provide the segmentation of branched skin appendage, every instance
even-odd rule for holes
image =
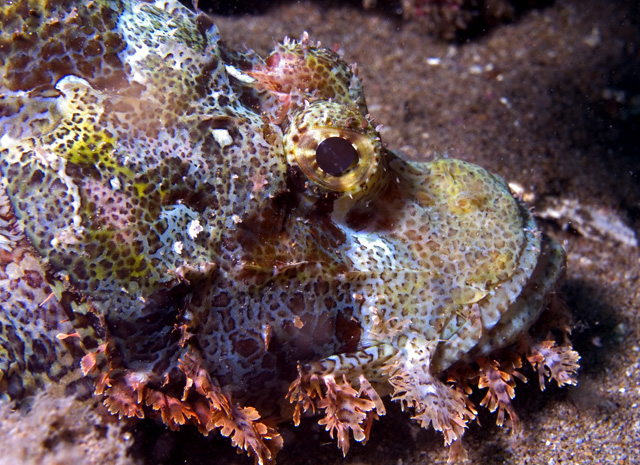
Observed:
[[[470,163],[443,158],[423,163],[410,162],[384,148],[368,111],[355,68],[305,36],[299,41],[286,40],[266,59],[225,49],[210,18],[173,1],[97,0],[90,2],[29,0],[0,6],[0,22],[16,33],[1,38],[0,175],[0,390],[4,398],[22,399],[53,382],[69,392],[81,380],[89,380],[111,414],[121,417],[155,417],[173,430],[192,423],[204,434],[219,432],[261,464],[273,462],[282,444],[277,422],[292,419],[298,425],[305,412],[312,412],[346,455],[352,439],[364,443],[389,400],[398,402],[423,426],[441,432],[453,458],[464,454],[461,437],[481,406],[497,412],[497,423],[519,423],[511,401],[530,364],[542,389],[550,378],[560,385],[575,384],[579,358],[565,336],[560,343],[548,335],[569,330],[566,321],[553,328],[535,325],[554,293],[564,265],[563,249],[539,231],[527,208],[513,197],[503,180]],[[474,388],[487,390],[479,406],[468,399]]]

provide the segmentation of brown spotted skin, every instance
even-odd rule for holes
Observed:
[[[73,326],[67,321],[67,316],[61,303],[52,296],[52,290],[46,280],[46,274],[39,257],[32,249],[16,222],[5,193],[0,193],[0,226],[2,230],[0,250],[0,297],[2,316],[0,320],[0,359],[2,374],[0,381],[0,391],[11,398],[19,398],[33,394],[42,387],[44,381],[71,381],[77,369],[79,352],[71,345],[56,338],[57,334],[73,332]]]
[[[490,389],[485,406],[517,419],[507,396],[521,358],[560,384],[573,384],[578,354],[547,340],[540,346],[527,332],[543,310],[563,268],[563,251],[540,233],[526,207],[512,196],[503,180],[472,164],[446,159],[416,164],[385,150],[368,114],[359,79],[335,52],[313,45],[306,36],[299,42],[285,40],[267,60],[223,49],[211,19],[172,0],[150,2],[99,0],[89,2],[25,0],[0,7],[0,24],[14,33],[1,36],[0,170],[3,188],[0,199],[0,389],[8,398],[22,398],[49,382],[67,384],[87,375],[111,412],[120,416],[155,416],[172,428],[192,422],[205,434],[217,429],[261,463],[272,461],[283,443],[275,424],[310,409],[325,412],[321,421],[346,454],[350,435],[359,441],[366,439],[372,421],[384,412],[383,394],[412,409],[416,419],[443,432],[446,444],[456,444],[477,411],[467,397],[470,382]],[[358,155],[337,173],[324,172],[315,159],[316,148],[327,138],[344,138]],[[516,342],[520,345],[508,364],[490,355]],[[553,370],[551,358],[566,362]]]
[[[0,9],[0,26],[3,32],[0,38],[0,69],[2,69],[4,86],[11,91],[32,91],[36,89],[52,89],[60,78],[70,74],[82,77],[99,89],[118,89],[127,84],[126,70],[118,55],[126,46],[122,36],[117,29],[118,11],[115,5],[101,4],[93,8],[74,8],[76,1],[43,0],[6,2]]]

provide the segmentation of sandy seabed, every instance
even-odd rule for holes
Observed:
[[[528,11],[511,24],[499,26],[468,43],[453,45],[427,36],[418,22],[408,22],[352,7],[328,7],[315,3],[286,3],[251,17],[215,17],[225,43],[235,48],[250,47],[265,55],[285,36],[297,38],[305,31],[328,47],[339,43],[347,61],[357,63],[371,114],[384,127],[381,132],[385,145],[418,160],[428,160],[441,153],[477,163],[499,174],[521,192],[540,219],[541,227],[564,245],[568,255],[566,281],[561,291],[577,322],[571,339],[582,357],[577,386],[540,392],[535,379],[526,384],[518,383],[514,404],[522,424],[522,435],[515,437],[508,427],[496,427],[495,416],[483,411],[463,439],[471,464],[640,464],[640,253],[637,242],[640,220],[640,9],[636,1],[565,0],[543,9]],[[316,421],[308,420],[297,428],[283,424],[285,446],[277,458],[280,464],[408,465],[446,463],[447,453],[438,434],[422,429],[396,406],[390,406],[387,415],[374,424],[368,445],[353,444],[346,459]],[[175,434],[149,421],[123,427],[120,437],[105,425],[111,436],[131,442],[130,456],[117,463],[155,464],[251,464],[254,460],[235,453],[225,438],[204,438],[190,428]]]

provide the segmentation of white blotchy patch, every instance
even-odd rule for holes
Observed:
[[[251,84],[255,82],[254,78],[243,72],[233,66],[229,65],[225,65],[226,70],[229,75],[242,82]]]
[[[176,254],[181,255],[183,248],[183,244],[181,241],[177,241],[173,243],[173,249]]]
[[[352,242],[351,247],[347,248],[346,253],[353,262],[355,269],[362,271],[370,271],[372,265],[378,267],[382,266],[383,261],[387,258],[396,256],[396,252],[393,245],[384,240],[378,235],[374,233],[350,231]]]
[[[119,178],[115,177],[109,181],[111,186],[113,190],[120,190],[121,188],[121,184]]]
[[[218,143],[222,147],[228,146],[233,144],[233,140],[229,132],[225,129],[214,129],[210,132],[212,132],[214,138]]]
[[[194,240],[196,239],[200,232],[202,232],[204,228],[201,225],[198,219],[194,219],[189,223],[188,228],[188,234],[191,239]]]

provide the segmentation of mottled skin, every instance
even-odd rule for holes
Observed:
[[[385,411],[381,396],[388,394],[413,411],[415,419],[444,433],[446,444],[456,444],[477,411],[467,397],[471,383],[490,390],[481,404],[517,420],[509,402],[523,355],[539,372],[542,386],[548,375],[560,384],[573,383],[578,357],[569,347],[535,339],[528,331],[546,306],[565,261],[560,247],[539,232],[527,208],[512,196],[504,181],[476,166],[448,158],[426,163],[409,162],[384,148],[369,116],[358,78],[337,54],[303,40],[281,44],[267,60],[227,50],[219,41],[216,28],[205,14],[191,12],[176,2],[27,0],[0,7],[3,35],[0,41],[2,83],[0,161],[3,189],[0,193],[0,389],[10,398],[22,398],[51,381],[71,386],[83,375],[91,377],[111,412],[123,416],[158,415],[171,429],[192,422],[204,433],[217,429],[262,463],[272,460],[283,442],[274,425],[306,410],[323,410],[321,421],[347,453],[350,431],[358,441],[366,439],[372,421]],[[349,142],[325,150],[349,161],[339,169],[320,160],[320,145],[332,137]],[[517,348],[498,357],[496,351],[517,343]]]

